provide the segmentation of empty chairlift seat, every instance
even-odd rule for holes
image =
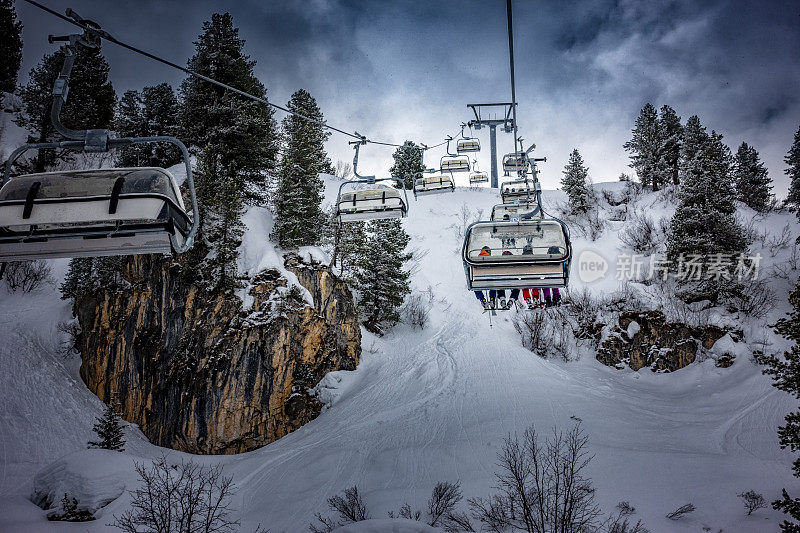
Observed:
[[[337,204],[337,215],[340,222],[377,219],[401,218],[407,214],[407,206],[399,190],[387,187],[385,188],[374,188],[341,192]]]
[[[475,138],[464,138],[457,141],[456,149],[457,153],[466,153],[479,152],[481,148],[479,140]]]
[[[442,174],[417,178],[414,183],[414,194],[418,196],[449,192],[453,192],[455,188],[453,180],[451,176],[446,174]]]
[[[567,229],[560,221],[548,219],[511,222],[478,222],[468,228],[462,252],[468,287],[470,290],[526,288],[531,287],[567,287],[571,254],[571,246]]]
[[[473,172],[470,176],[470,184],[474,184],[487,183],[489,179],[487,172],[483,172],[477,171],[479,172]]]
[[[503,183],[501,186],[501,198],[504,203],[533,198],[537,193],[541,191],[541,186],[538,181],[521,179]]]
[[[443,172],[467,172],[470,170],[469,159],[467,156],[459,157],[461,156],[443,156],[440,161],[440,170]]]
[[[184,244],[191,225],[175,178],[166,170],[158,168],[126,168],[79,171],[65,171],[24,175],[10,179],[0,190],[0,261],[17,261],[38,258],[77,257],[157,253],[170,253],[174,247]]]
[[[524,171],[528,165],[527,154],[518,152],[516,153],[512,153],[506,154],[503,158],[503,168],[505,173]]]

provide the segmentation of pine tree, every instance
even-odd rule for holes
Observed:
[[[288,248],[318,244],[325,218],[321,206],[324,195],[324,184],[318,174],[331,168],[330,162],[324,148],[324,143],[331,134],[320,125],[290,114],[283,121],[283,130],[286,141],[280,165],[280,178],[276,201],[276,218],[274,236],[281,247]],[[315,100],[307,91],[300,89],[293,94],[288,104],[289,109],[312,119],[323,121],[324,117]]]
[[[370,221],[367,225],[368,238],[363,252],[359,258],[359,267],[355,277],[356,285],[361,293],[358,304],[364,318],[364,326],[373,333],[382,334],[400,320],[400,308],[406,296],[410,293],[409,282],[410,272],[403,269],[404,263],[410,259],[412,254],[404,252],[410,240],[398,219]]]
[[[787,199],[788,203],[796,208],[800,207],[800,128],[795,132],[793,143],[784,160],[788,167],[784,172],[789,176],[790,180],[789,191]],[[800,211],[797,215],[800,216]]]
[[[624,144],[624,149],[630,153],[631,166],[636,172],[643,186],[650,186],[654,191],[659,189],[661,185],[659,170],[660,150],[662,142],[657,109],[648,102],[642,109],[633,129],[631,140]]]
[[[114,128],[120,137],[140,137],[146,135],[142,106],[142,101],[140,93],[134,90],[127,90],[119,101],[114,123]],[[146,145],[132,145],[116,150],[116,164],[123,167],[133,167],[142,166],[146,149]]]
[[[98,448],[117,451],[124,451],[124,445],[125,445],[123,424],[121,419],[112,406],[107,406],[102,416],[97,418],[93,430],[98,437],[98,441],[90,441],[87,445],[91,448]]]
[[[116,95],[112,85],[108,78],[109,66],[98,49],[85,49],[79,47],[70,82],[69,97],[61,115],[62,122],[69,128],[80,130],[109,128],[113,121],[116,102]],[[28,142],[47,142],[60,139],[51,122],[50,117],[53,84],[59,73],[63,62],[63,54],[60,50],[51,54],[46,54],[35,68],[30,71],[28,83],[18,90],[24,106],[14,121],[29,132]],[[36,172],[42,172],[53,166],[60,160],[70,160],[70,154],[65,152],[42,151],[33,161],[32,170]]]
[[[748,246],[743,229],[735,219],[735,190],[732,177],[730,150],[722,143],[722,136],[714,132],[709,135],[696,115],[687,120],[684,135],[684,143],[681,153],[681,188],[678,194],[679,204],[671,221],[667,242],[667,257],[675,266],[682,256],[686,258],[691,255],[700,255],[707,261],[717,254],[742,254]],[[704,288],[708,290],[707,296],[711,298],[718,296],[721,287],[707,283]]]
[[[396,149],[393,155],[394,163],[390,170],[391,176],[403,183],[406,189],[413,189],[415,176],[424,169],[422,161],[423,152],[421,147],[410,141],[405,141],[404,144]]]
[[[278,144],[273,109],[191,76],[181,84],[182,103],[179,114],[180,135],[186,144],[194,147],[198,154],[198,167],[196,175],[197,196],[203,222],[194,248],[183,257],[184,274],[194,281],[205,281],[210,288],[219,291],[229,290],[237,286],[236,261],[243,231],[242,217],[245,205],[266,202],[269,176],[275,165]],[[189,61],[189,68],[203,75],[209,76],[248,93],[265,98],[267,90],[254,74],[254,63],[243,51],[244,44],[230,14],[213,14],[211,20],[204,23],[203,32],[195,43],[196,53]]]
[[[659,183],[664,184],[671,183],[676,185],[679,184],[679,161],[683,132],[683,128],[679,117],[673,108],[665,104],[661,109],[658,123],[660,147],[658,152],[659,156],[658,163],[658,167]]]
[[[793,342],[791,348],[780,357],[773,355],[761,355],[758,360],[767,367],[763,371],[773,377],[773,386],[792,395],[796,399],[800,399],[800,283],[790,292],[789,299],[792,309],[788,316],[778,321],[775,328],[777,332]],[[788,448],[793,452],[800,451],[800,408],[785,416],[786,424],[778,428],[779,443],[782,449]],[[800,530],[800,498],[790,496],[784,487],[780,499],[773,502],[773,507],[789,515],[795,522],[784,521],[781,525],[781,531],[796,533]],[[800,456],[793,461],[792,472],[795,477],[800,477]]]
[[[764,211],[769,204],[771,196],[770,190],[772,181],[768,175],[768,171],[760,160],[756,149],[743,142],[737,151],[734,161],[734,176],[737,194],[737,199],[741,201],[756,211]]]
[[[22,25],[17,16],[13,0],[0,0],[0,92],[14,92],[22,59]]]
[[[325,241],[332,246],[331,267],[338,267],[338,275],[348,282],[352,281],[357,270],[360,256],[365,250],[367,239],[365,222],[357,221],[340,224],[333,209],[329,215],[325,231]]]
[[[145,136],[174,136],[178,135],[179,103],[173,87],[167,83],[162,83],[157,85],[144,87],[141,94],[142,110],[142,117]],[[182,154],[175,145],[163,143],[143,145],[147,150],[147,158],[144,163],[149,166],[166,168],[176,164],[182,160]]]
[[[562,186],[568,197],[569,205],[572,214],[585,213],[590,209],[590,195],[587,181],[588,175],[588,169],[584,164],[582,157],[576,148],[571,153],[567,164],[563,172],[564,175],[561,182]]]

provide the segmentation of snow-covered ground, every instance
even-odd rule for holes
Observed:
[[[628,500],[651,531],[695,531],[756,532],[776,530],[781,514],[764,508],[747,517],[737,493],[753,489],[775,500],[781,487],[800,489],[789,470],[792,455],[779,449],[775,430],[796,401],[773,388],[757,366],[742,354],[729,369],[718,369],[710,358],[668,375],[604,367],[588,354],[573,362],[544,360],[522,347],[508,313],[497,316],[492,326],[472,293],[466,290],[454,225],[463,204],[488,216],[497,192],[457,188],[455,193],[412,200],[410,216],[403,221],[419,257],[412,280],[415,291],[431,289],[436,297],[427,329],[420,331],[402,323],[381,339],[364,331],[362,360],[356,371],[330,373],[321,384],[330,405],[317,419],[284,438],[259,450],[235,456],[195,456],[201,464],[222,464],[239,488],[234,500],[245,532],[261,524],[273,532],[306,530],[317,511],[328,515],[326,498],[357,484],[374,518],[382,518],[406,502],[421,509],[437,481],[460,481],[465,497],[486,496],[493,490],[496,454],[504,438],[533,424],[545,434],[554,426],[567,428],[580,417],[595,457],[589,468],[601,507],[610,512],[619,500]],[[69,310],[54,286],[30,296],[0,294],[0,326],[5,333],[0,352],[0,531],[104,531],[130,499],[126,493],[98,512],[98,521],[78,524],[46,522],[45,512],[29,501],[37,472],[75,472],[74,464],[94,464],[81,483],[93,482],[97,491],[114,492],[121,479],[129,490],[137,483],[129,460],[151,459],[165,453],[174,461],[185,455],[150,445],[136,428],[128,428],[126,458],[115,465],[82,450],[91,436],[91,425],[103,407],[77,377],[77,361],[58,356],[58,322],[69,319]],[[265,238],[271,223],[266,209],[248,214],[249,232],[241,265],[248,270],[274,264],[280,257]],[[764,320],[742,324],[751,340],[768,334],[774,351],[786,346],[763,326],[785,313],[788,280],[771,280],[782,303]],[[610,222],[602,238],[594,243],[574,235],[575,256],[590,248],[610,260],[622,249],[618,239],[622,222]],[[782,213],[758,221],[758,227],[778,235],[788,222],[794,238],[799,232],[794,214]],[[671,212],[656,194],[639,199],[640,208],[656,218]],[[606,278],[587,286],[595,292],[617,290],[613,263]],[[664,514],[689,501],[698,509],[678,522],[666,519]],[[564,201],[563,193],[547,191],[544,196],[551,212],[555,203]],[[327,200],[332,204],[339,182],[327,179]],[[788,248],[773,258],[765,253],[764,264],[786,260]],[[63,276],[64,261],[55,264],[56,277]],[[621,184],[602,184],[602,188],[619,189]],[[54,467],[50,464],[69,454],[74,454]],[[573,274],[574,289],[584,284]]]

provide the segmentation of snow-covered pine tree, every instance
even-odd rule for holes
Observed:
[[[135,90],[127,90],[119,100],[114,123],[114,128],[120,137],[138,137],[146,135],[142,107],[141,94]],[[123,167],[133,167],[142,166],[146,149],[146,145],[132,145],[115,150],[116,165]]]
[[[179,109],[179,103],[174,90],[170,84],[162,83],[157,85],[144,87],[141,93],[142,115],[145,136],[174,136],[178,135]],[[176,146],[164,143],[143,145],[147,151],[147,157],[143,163],[149,166],[162,167],[167,168],[180,162],[182,158],[180,151]]]
[[[410,272],[403,269],[404,264],[413,255],[404,251],[411,240],[398,219],[370,221],[367,225],[368,238],[363,251],[359,257],[358,271],[355,276],[355,285],[360,295],[358,305],[363,317],[365,327],[373,333],[382,334],[400,320],[400,308],[410,291],[409,282]]]
[[[62,112],[62,120],[66,126],[75,129],[86,129],[109,128],[113,121],[116,102],[116,96],[112,84],[108,79],[109,67],[99,49],[85,49],[79,47],[70,82],[69,98]],[[21,111],[15,118],[15,123],[29,131],[28,142],[48,142],[59,138],[55,131],[50,119],[53,84],[59,73],[63,62],[63,54],[60,50],[51,54],[46,54],[39,63],[30,71],[28,83],[18,89],[24,106]],[[32,171],[42,172],[53,166],[60,160],[70,160],[72,152],[54,153],[50,150],[41,152],[32,162]]]
[[[658,125],[659,129],[659,139],[661,144],[658,152],[659,158],[658,168],[659,184],[679,184],[679,159],[683,133],[683,129],[680,118],[672,107],[665,105],[660,110]]]
[[[275,203],[276,207],[276,218],[273,236],[282,247],[287,248],[318,244],[322,228],[326,218],[321,206],[324,194],[324,184],[319,176],[319,172],[330,172],[331,163],[324,148],[324,143],[331,134],[320,125],[290,114],[283,121],[283,131],[286,142],[281,159],[279,175],[280,179]],[[324,122],[324,117],[315,100],[307,91],[300,89],[293,94],[288,104],[288,108],[307,117]]]
[[[743,142],[738,149],[734,159],[734,177],[738,199],[753,209],[760,212],[766,209],[769,204],[771,196],[772,181],[769,177],[767,169],[760,160],[756,149]]]
[[[17,16],[13,0],[0,0],[0,59],[0,92],[14,93],[22,58],[22,25]]]
[[[793,143],[784,159],[785,163],[789,166],[783,171],[788,175],[790,180],[789,189],[787,200],[788,204],[796,208],[800,208],[800,126],[794,136]],[[797,215],[800,216],[800,210]]]
[[[99,440],[89,442],[87,447],[94,448],[98,448],[116,451],[124,451],[125,440],[124,437],[124,428],[120,417],[112,406],[107,406],[102,416],[97,418],[93,429]]]
[[[569,160],[563,171],[562,186],[568,197],[569,206],[572,214],[586,213],[590,208],[590,196],[588,182],[588,169],[584,164],[582,157],[577,149],[574,149],[569,156]]]
[[[624,144],[624,149],[630,153],[631,166],[636,172],[642,185],[652,187],[653,190],[658,190],[660,186],[659,166],[660,150],[662,142],[657,109],[652,104],[647,103],[640,112],[633,129],[631,140]]]
[[[390,169],[390,173],[392,177],[402,182],[406,189],[412,189],[414,183],[415,175],[423,170],[422,158],[423,152],[421,147],[417,145],[412,141],[405,141],[402,146],[398,147],[393,154],[394,164]]]
[[[763,371],[773,377],[773,386],[790,394],[796,399],[800,399],[800,283],[790,292],[789,299],[792,309],[788,316],[778,321],[775,328],[777,332],[793,342],[791,348],[780,357],[776,355],[762,355],[758,360],[767,367]],[[772,503],[774,508],[782,511],[792,518],[793,522],[786,520],[781,525],[781,531],[795,533],[800,532],[800,498],[790,496],[785,487],[780,498]],[[780,448],[788,448],[793,452],[800,450],[800,408],[785,416],[785,425],[779,427],[778,432]],[[800,458],[796,458],[791,466],[794,477],[800,477]]]
[[[667,241],[667,257],[675,267],[682,256],[700,255],[709,262],[715,254],[737,254],[745,252],[748,246],[743,229],[736,220],[735,190],[732,175],[730,150],[722,143],[722,136],[714,132],[709,135],[696,116],[692,116],[686,123],[680,164],[681,172],[681,188],[678,194],[679,204],[671,221]],[[718,297],[721,287],[709,282],[703,282],[701,296],[712,298]]]
[[[219,291],[233,289],[238,283],[236,260],[243,230],[241,219],[246,204],[263,204],[266,200],[269,174],[274,170],[278,146],[277,127],[271,107],[240,96],[191,76],[181,84],[180,135],[186,144],[192,146],[198,155],[197,195],[203,221],[195,247],[183,256],[184,275],[191,281],[204,281],[209,288]],[[196,51],[188,63],[191,69],[254,95],[266,98],[266,89],[253,73],[255,63],[243,51],[244,44],[230,14],[213,14],[211,20],[204,23],[203,32],[195,43]]]

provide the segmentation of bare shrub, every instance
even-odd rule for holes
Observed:
[[[597,297],[588,289],[585,287],[579,290],[568,290],[569,306],[565,307],[566,313],[571,317],[573,333],[577,339],[586,340],[595,338],[595,330],[599,313],[606,305],[604,299]]]
[[[666,233],[662,224],[655,222],[652,218],[641,212],[634,211],[629,218],[629,221],[625,228],[620,235],[621,242],[635,253],[648,255],[657,251],[665,241],[666,237]]]
[[[231,518],[233,510],[229,504],[234,488],[231,477],[225,477],[221,466],[205,467],[190,461],[183,461],[177,465],[169,465],[163,456],[149,467],[142,463],[135,463],[135,469],[142,485],[130,492],[132,497],[130,508],[119,517],[114,516],[115,522],[111,525],[130,533],[139,533],[144,531],[175,532],[189,531],[203,533],[237,531],[239,521]]]
[[[540,312],[528,312],[515,315],[511,320],[517,332],[522,335],[522,343],[524,347],[546,359],[554,357],[559,357],[565,361],[569,361],[573,359],[574,352],[571,334],[572,330],[566,312],[561,309],[551,309]]]
[[[769,252],[771,257],[775,257],[780,251],[788,248],[792,244],[794,240],[791,233],[791,225],[787,223],[782,229],[781,234],[772,236],[768,231],[763,232],[763,237],[758,238],[763,244],[763,245]]]
[[[48,263],[42,260],[34,260],[32,261],[26,261],[10,262],[6,264],[5,275],[6,284],[10,290],[14,292],[20,290],[24,293],[30,292],[40,287],[46,283],[53,283],[53,279],[51,275],[51,268]]]
[[[448,532],[474,531],[468,515],[456,513],[456,507],[463,498],[459,482],[454,483],[446,482],[439,482],[434,488],[426,506],[425,521],[429,526],[441,528]],[[419,510],[413,510],[409,504],[404,503],[397,513],[388,512],[390,518],[396,517],[419,521],[423,520],[423,512]]]
[[[367,520],[371,518],[362,497],[359,493],[356,485],[345,490],[342,495],[337,495],[332,497],[327,500],[328,505],[332,511],[337,512],[338,518],[331,517],[325,517],[318,513],[315,515],[321,525],[310,524],[309,529],[314,533],[328,533],[341,526],[347,524]]]
[[[768,314],[776,305],[777,299],[766,280],[760,279],[738,284],[736,288],[727,293],[725,298],[729,312],[740,312],[746,316],[757,318],[762,318]]]
[[[761,508],[766,508],[767,506],[765,499],[763,495],[752,490],[740,493],[737,496],[742,499],[748,516],[753,512]]]
[[[62,321],[57,324],[57,330],[61,335],[59,339],[58,353],[64,357],[66,357],[77,351],[77,341],[81,331],[79,323],[76,319],[67,321]]]
[[[616,506],[620,515],[623,516],[628,516],[636,513],[636,509],[627,501],[620,501]]]
[[[77,499],[65,493],[61,501],[60,509],[51,512],[47,514],[47,520],[52,521],[83,522],[94,520],[95,518],[92,512],[87,509],[79,509],[79,503]]]
[[[417,293],[410,296],[406,301],[402,309],[403,321],[414,327],[418,327],[423,330],[427,324],[432,304],[431,300],[422,293]]]
[[[462,240],[465,236],[467,227],[473,223],[478,221],[482,218],[483,210],[481,209],[477,209],[473,212],[468,205],[465,201],[460,207],[458,212],[456,215],[457,222],[450,226],[453,230],[457,241]]]
[[[800,269],[800,250],[797,243],[795,243],[790,250],[789,257],[782,262],[774,265],[771,270],[770,275],[789,282],[793,284],[798,276],[798,272]]]
[[[337,179],[342,180],[346,180],[351,176],[352,172],[352,167],[351,163],[340,160],[338,160],[336,164],[334,175]]]
[[[571,430],[565,433],[555,429],[552,436],[542,443],[534,428],[530,426],[521,438],[507,437],[498,456],[500,472],[495,474],[499,492],[487,498],[469,499],[473,517],[491,531],[514,529],[531,532],[557,532],[594,531],[599,525],[600,510],[595,501],[595,490],[590,479],[583,476],[584,472],[592,457],[588,450],[588,438],[577,423]]]
[[[688,503],[679,507],[666,515],[666,518],[673,520],[678,520],[684,516],[693,512],[697,509],[692,503]]]

